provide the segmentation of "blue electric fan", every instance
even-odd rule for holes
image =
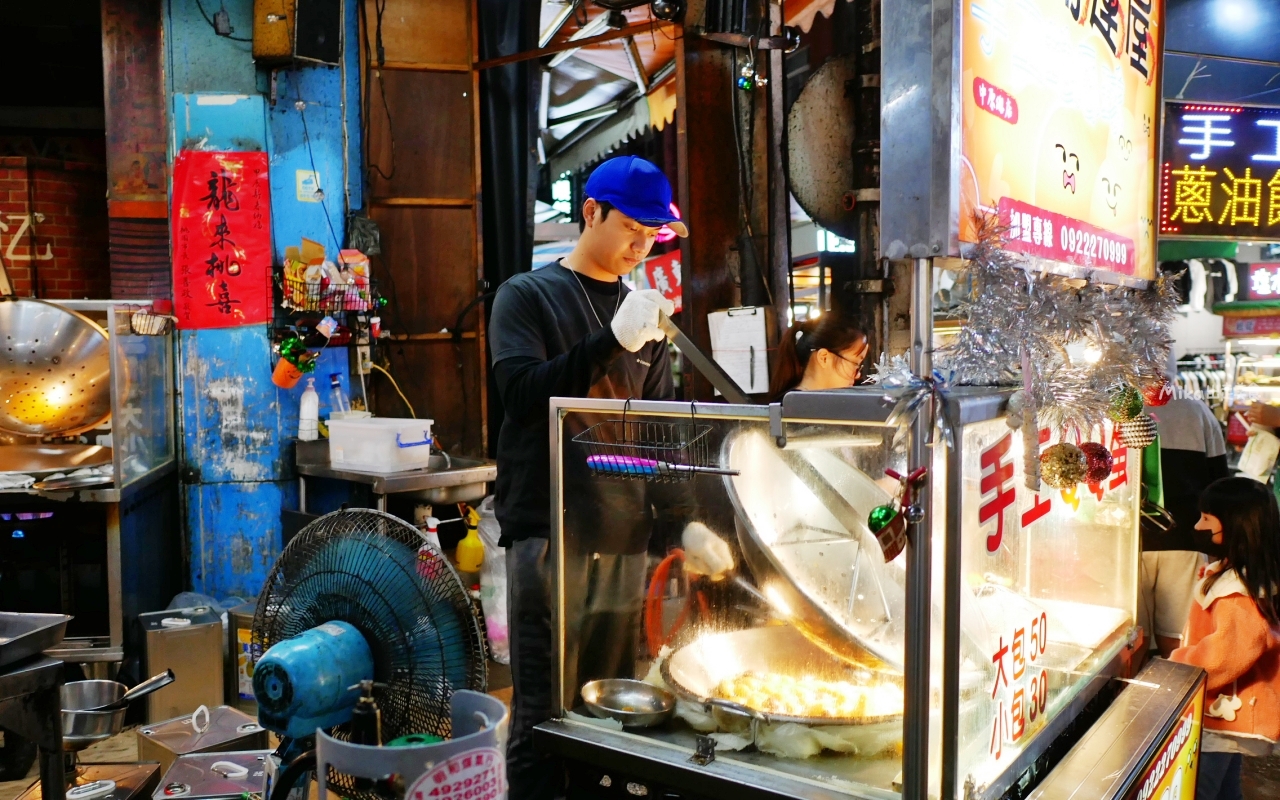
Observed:
[[[252,628],[252,652],[261,654],[254,664],[253,682],[260,724],[282,736],[281,757],[287,760],[306,750],[318,728],[344,739],[363,681],[374,681],[374,698],[380,711],[383,742],[410,734],[450,735],[450,699],[455,689],[485,690],[487,674],[484,640],[472,603],[456,571],[416,528],[391,515],[369,509],[346,509],[323,516],[303,528],[290,542],[275,565],[258,600]]]

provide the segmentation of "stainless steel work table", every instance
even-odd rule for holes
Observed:
[[[496,462],[488,459],[478,459],[433,455],[427,468],[390,473],[375,473],[335,467],[329,463],[328,441],[297,442],[296,466],[299,476],[299,511],[306,513],[306,477],[324,478],[368,485],[376,498],[376,509],[386,512],[387,494],[406,494],[425,503],[438,504],[478,501],[485,496],[488,483],[496,480]]]

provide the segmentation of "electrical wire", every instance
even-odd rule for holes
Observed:
[[[409,410],[411,418],[417,419],[417,415],[409,401],[400,388],[391,373],[376,363],[372,363],[371,367],[385,375],[395,389],[401,399]]]
[[[234,41],[252,43],[254,39],[233,36],[229,34],[225,36],[217,32],[217,27],[212,18],[207,13],[203,7],[201,0],[196,0],[197,6],[205,20],[218,36]],[[225,5],[220,10],[225,11]]]
[[[365,72],[363,129],[364,135],[365,163],[370,170],[375,171],[384,181],[390,181],[395,174],[396,168],[396,144],[390,109],[386,94],[383,73],[385,62],[385,49],[382,39],[382,24],[387,0],[375,0],[375,39],[372,47],[369,40],[369,27],[365,2],[360,2],[359,9],[363,31],[366,68]],[[380,165],[372,161],[369,150],[369,136],[371,87],[369,82],[376,76],[378,83],[379,93],[386,121],[390,152],[390,172],[384,171]]]
[[[297,78],[298,74],[296,68],[290,72],[297,97],[296,107],[300,114],[304,133],[304,141],[306,145],[309,159],[316,182],[316,192],[319,197],[323,215],[335,244],[335,250],[339,252],[342,248],[341,240],[337,234],[327,209],[326,197],[320,182],[320,173],[317,169],[305,115],[306,104],[301,95],[300,82]]]

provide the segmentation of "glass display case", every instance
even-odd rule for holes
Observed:
[[[122,492],[150,477],[156,477],[174,468],[175,462],[173,344],[172,334],[140,335],[134,332],[129,320],[139,304],[117,301],[57,301],[63,305],[92,319],[108,332],[110,343],[112,415],[109,425],[115,483],[109,488],[84,491],[85,499],[110,502],[119,500]]]
[[[1108,480],[1067,490],[1029,490],[1023,472],[1023,435],[1005,422],[1005,394],[989,391],[951,392],[941,411],[955,433],[950,446],[938,430],[921,509],[898,502],[907,456],[905,432],[889,423],[895,402],[876,389],[791,394],[772,407],[578,399],[553,399],[553,585],[556,723],[540,728],[542,746],[567,757],[600,763],[600,748],[650,760],[653,775],[679,776],[697,795],[732,797],[736,786],[766,787],[776,796],[891,797],[900,790],[903,733],[910,724],[929,726],[929,794],[994,799],[1045,766],[1045,752],[1111,674],[1134,636],[1138,548],[1139,467],[1109,429],[1092,432],[1114,457]],[[930,698],[906,698],[902,676],[905,663],[920,656],[905,648],[906,553],[888,560],[867,522],[877,508],[877,520],[920,517],[932,532]],[[676,697],[674,712],[646,727],[601,720],[611,702],[598,680],[639,679]],[[1062,433],[1041,430],[1039,441],[1054,444]]]

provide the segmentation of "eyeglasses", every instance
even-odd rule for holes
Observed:
[[[832,354],[839,359],[853,365],[855,377],[860,375],[865,361],[865,350],[862,358],[856,360],[848,358],[838,353],[833,352]]]

